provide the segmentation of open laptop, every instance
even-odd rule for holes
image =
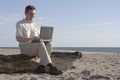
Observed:
[[[51,41],[52,41],[53,31],[53,27],[45,26],[41,26],[40,33],[40,41],[46,42]]]

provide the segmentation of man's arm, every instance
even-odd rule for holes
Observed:
[[[39,37],[30,38],[26,38],[19,36],[20,37],[16,37],[16,40],[20,42],[24,42],[36,40],[39,40]]]
[[[16,40],[19,42],[26,42],[34,39],[32,38],[24,38],[20,36],[15,38],[17,39]]]

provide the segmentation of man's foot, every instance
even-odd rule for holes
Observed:
[[[46,67],[43,65],[39,65],[35,71],[37,73],[48,73],[48,71],[47,67]]]
[[[55,66],[54,67],[51,63],[46,66],[49,68],[49,73],[53,75],[59,75],[63,73],[60,69],[59,71]]]

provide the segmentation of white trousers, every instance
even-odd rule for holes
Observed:
[[[48,63],[52,63],[50,56],[51,54],[52,46],[52,42],[36,42],[34,43],[28,43],[24,45],[20,45],[20,47],[19,45],[21,53],[28,56],[39,56],[40,58],[40,64],[43,65],[47,65]]]

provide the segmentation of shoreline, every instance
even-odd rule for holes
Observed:
[[[61,58],[57,57],[55,61],[52,61],[58,65],[56,66],[63,65],[65,67],[71,65],[71,67],[70,67],[61,75],[56,76],[48,74],[43,74],[27,73],[1,73],[0,76],[0,80],[25,80],[23,79],[32,80],[67,80],[65,79],[70,80],[101,80],[99,79],[106,80],[119,80],[120,78],[120,54],[116,54],[112,53],[113,54],[98,52],[82,52],[81,50],[81,52],[83,56],[82,58],[78,59],[74,59],[74,60],[71,58],[67,57]],[[19,49],[0,49],[0,54],[4,54],[8,55],[15,54],[20,54]]]

